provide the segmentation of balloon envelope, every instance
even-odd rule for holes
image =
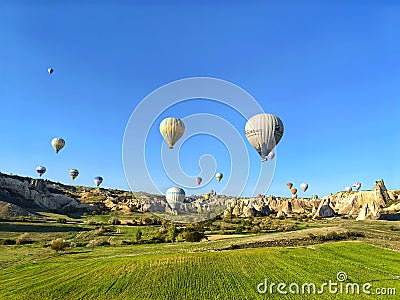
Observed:
[[[205,200],[209,200],[210,198],[210,194],[205,194],[204,197]]]
[[[218,181],[220,182],[223,177],[223,174],[221,173],[217,173],[215,176]]]
[[[292,196],[293,195],[297,193],[297,190],[298,189],[295,188],[291,189]]]
[[[42,166],[38,166],[36,169],[36,172],[40,175],[38,176],[42,176],[46,171],[46,168]]]
[[[282,121],[276,116],[272,114],[257,114],[248,120],[245,126],[245,135],[249,142],[256,150],[259,154],[261,158],[261,161],[267,161],[266,157],[272,150],[280,141],[283,135],[284,127]]]
[[[196,180],[197,184],[200,185],[202,181],[202,178],[201,177],[197,177]]]
[[[346,187],[345,188],[346,193],[347,192],[351,192],[352,191],[352,187],[348,186]]]
[[[52,68],[48,68],[48,73],[51,74],[53,73],[53,69]]]
[[[56,153],[58,153],[65,145],[65,140],[61,138],[53,138],[51,142],[52,147],[55,149]]]
[[[291,182],[288,182],[286,185],[288,189],[291,189],[293,185]]]
[[[170,187],[166,192],[166,199],[168,203],[173,210],[175,210],[179,209],[181,203],[184,201],[185,197],[185,191],[182,189],[178,187]]]
[[[94,178],[94,183],[95,181],[96,186],[98,186],[103,182],[103,178],[99,176],[98,176]]]
[[[361,187],[361,183],[359,182],[354,182],[353,186],[357,192]]]
[[[306,183],[302,183],[300,186],[300,188],[304,191],[302,192],[306,192],[306,191],[308,188],[308,184]]]
[[[168,143],[170,147],[170,149],[173,149],[174,144],[181,138],[184,133],[185,129],[184,123],[179,119],[177,118],[167,118],[162,121],[161,122],[159,128],[160,132],[163,137]]]
[[[79,174],[79,171],[76,169],[71,169],[69,172],[70,177],[74,180]]]

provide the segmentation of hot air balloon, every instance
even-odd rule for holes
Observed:
[[[38,166],[36,169],[37,174],[38,173],[40,177],[46,172],[46,168],[42,166]]]
[[[52,68],[48,68],[48,70],[47,70],[49,74],[52,74],[53,73],[53,69]]]
[[[198,185],[200,185],[202,181],[202,178],[200,177],[196,177],[196,181]]]
[[[268,156],[271,160],[275,157],[275,153],[274,152],[270,152],[268,155]]]
[[[254,147],[261,157],[261,161],[265,161],[268,159],[266,157],[272,150],[280,141],[283,135],[284,127],[282,121],[276,116],[272,114],[257,114],[248,120],[245,126],[245,134],[250,144]]]
[[[184,133],[185,129],[184,123],[179,119],[177,118],[165,118],[160,124],[159,130],[164,139],[169,143],[170,149],[173,149],[174,144],[181,138]]]
[[[291,189],[293,185],[291,182],[288,182],[286,185],[288,189]]]
[[[65,140],[61,138],[53,138],[51,142],[52,147],[55,149],[56,153],[58,153],[65,145]]]
[[[176,187],[170,187],[166,192],[166,199],[168,203],[173,210],[175,210],[179,209],[181,203],[184,201],[185,197],[185,192],[183,189]]]
[[[205,194],[204,197],[205,200],[209,200],[210,198],[210,194]]]
[[[219,183],[223,177],[223,174],[221,173],[217,173],[215,176],[218,181]]]
[[[306,183],[302,183],[300,186],[300,188],[304,191],[302,192],[306,192],[306,191],[308,188],[308,184]]]
[[[94,178],[94,183],[97,185],[95,186],[99,186],[103,181],[103,178],[99,176],[98,176]]]
[[[291,191],[292,195],[297,194],[297,190],[298,189],[295,188],[291,189]]]
[[[354,182],[353,186],[357,192],[361,187],[361,183],[359,182]]]
[[[352,187],[348,186],[346,187],[345,188],[346,193],[347,192],[351,192],[352,191]]]
[[[69,174],[73,181],[79,174],[79,171],[76,169],[71,169],[69,172]]]

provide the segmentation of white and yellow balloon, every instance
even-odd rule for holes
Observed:
[[[174,144],[182,137],[185,131],[185,127],[183,122],[178,118],[174,118],[170,117],[163,120],[160,124],[159,129],[161,134],[170,147],[170,149],[173,149]]]
[[[65,140],[61,138],[53,138],[51,142],[52,147],[53,147],[57,154],[65,145]]]

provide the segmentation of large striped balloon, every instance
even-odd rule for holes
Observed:
[[[181,204],[185,198],[185,191],[182,189],[178,187],[170,187],[166,192],[166,199],[168,203],[173,210],[178,210]]]
[[[261,157],[261,161],[265,161],[268,159],[266,157],[272,150],[280,141],[283,135],[284,127],[282,121],[276,116],[272,114],[257,114],[248,120],[245,126],[245,134],[250,144],[254,147]]]
[[[164,139],[169,143],[170,149],[173,149],[174,144],[183,136],[185,129],[184,123],[179,119],[177,118],[165,118],[160,124],[159,130]]]

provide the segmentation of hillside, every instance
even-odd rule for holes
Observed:
[[[66,185],[45,179],[37,179],[0,173],[0,217],[4,218],[22,216],[36,213],[42,211],[66,214],[84,214],[117,212],[121,214],[129,214],[135,212],[143,213],[148,211],[164,213],[170,213],[171,211],[163,196],[144,193],[134,193],[120,190]],[[210,202],[205,203],[202,196],[189,196],[183,205],[185,210],[203,211],[213,204],[225,207],[223,213],[224,218],[274,215],[279,218],[290,217],[294,215],[302,215],[308,217],[319,218],[332,217],[338,215],[343,215],[360,220],[379,218],[397,218],[400,210],[400,190],[387,190],[382,180],[378,180],[371,191],[347,192],[340,192],[319,199],[270,197],[246,198],[229,197],[222,195],[213,195]]]

